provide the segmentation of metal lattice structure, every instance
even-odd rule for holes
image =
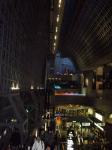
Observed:
[[[70,56],[78,65],[80,69],[85,70],[91,69],[103,64],[105,64],[109,62],[111,62],[112,56],[112,50],[111,46],[112,40],[112,2],[109,0],[92,0],[94,1],[86,0],[79,0],[81,1],[75,0],[70,0],[72,1],[65,0],[65,9],[63,21],[61,31],[60,45],[59,47],[62,52],[65,56]]]

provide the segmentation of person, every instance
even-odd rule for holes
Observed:
[[[32,150],[44,150],[45,149],[44,142],[40,139],[39,135],[38,137],[34,139],[34,143],[32,147]]]
[[[48,130],[48,132],[46,132],[45,137],[45,144],[46,146],[49,145],[51,150],[54,150],[55,142],[55,137],[52,130]]]
[[[46,150],[51,150],[50,145],[47,145],[46,148]]]

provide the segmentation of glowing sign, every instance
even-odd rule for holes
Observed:
[[[77,93],[69,92],[71,93],[67,92],[59,92],[61,93],[55,92],[55,96],[86,96],[86,94]]]
[[[59,116],[57,116],[55,121],[56,121],[57,126],[58,125],[61,125],[62,121],[61,117]]]
[[[82,123],[82,126],[86,126],[84,127],[90,126],[90,125],[89,121],[88,123]]]
[[[95,113],[95,118],[96,118],[101,121],[103,121],[103,116],[97,113]]]
[[[88,114],[93,115],[94,112],[92,108],[89,108],[88,110]]]
[[[56,89],[60,89],[62,88],[58,85],[55,85],[54,88]]]

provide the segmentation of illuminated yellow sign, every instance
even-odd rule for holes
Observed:
[[[62,121],[62,118],[59,116],[57,116],[55,121],[56,121],[57,126],[58,125],[61,125]]]

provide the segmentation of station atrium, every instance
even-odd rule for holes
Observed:
[[[112,150],[112,0],[0,0],[0,150]],[[35,147],[37,143],[39,146]]]

